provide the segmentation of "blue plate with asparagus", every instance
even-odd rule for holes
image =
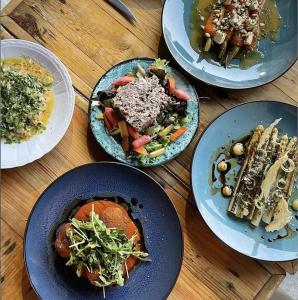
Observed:
[[[199,211],[207,224],[218,237],[229,246],[246,255],[259,259],[273,261],[282,261],[298,259],[298,202],[297,177],[298,168],[297,125],[297,107],[284,103],[272,101],[258,101],[240,105],[229,110],[221,115],[210,124],[201,137],[194,153],[192,167],[192,185],[195,198]]]

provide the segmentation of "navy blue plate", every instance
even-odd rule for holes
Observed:
[[[130,204],[133,212],[132,216],[140,221],[142,225],[145,246],[153,262],[139,263],[130,273],[130,278],[125,281],[124,287],[111,287],[106,289],[106,299],[143,299],[164,299],[168,296],[176,281],[180,271],[183,255],[183,238],[178,216],[172,203],[160,185],[145,173],[132,167],[117,163],[102,162],[84,165],[67,172],[51,184],[40,197],[33,208],[26,227],[24,242],[24,259],[29,278],[34,289],[40,298],[52,300],[69,299],[75,300],[82,299],[103,299],[102,290],[92,287],[83,279],[77,278],[69,268],[63,265],[66,263],[57,256],[53,246],[54,232],[63,215],[63,211],[71,205],[73,199],[89,199],[93,197],[103,197],[120,196]],[[138,206],[134,205],[130,202],[132,198],[138,199]]]
[[[128,156],[123,150],[121,145],[109,134],[106,132],[103,120],[98,120],[96,117],[100,111],[98,107],[89,108],[89,119],[92,132],[96,140],[105,151],[119,161],[138,167],[151,167],[163,164],[179,155],[188,145],[191,141],[195,134],[198,126],[199,118],[199,100],[195,89],[183,75],[171,67],[170,69],[175,79],[176,87],[188,93],[190,97],[187,103],[187,116],[190,121],[187,124],[188,130],[178,139],[174,142],[168,145],[164,154],[159,156],[152,162],[141,163],[137,160]],[[140,64],[146,70],[155,60],[151,58],[134,58],[121,62],[114,66],[102,76],[94,88],[92,93],[92,97],[96,96],[98,91],[109,89],[113,81],[127,73],[136,70],[137,65]]]
[[[211,176],[213,162],[221,147],[233,144],[232,140],[236,141],[251,133],[251,132],[258,124],[262,124],[267,127],[277,118],[282,118],[282,120],[278,125],[280,134],[288,134],[288,136],[297,136],[297,107],[284,103],[272,101],[257,101],[243,104],[232,108],[221,115],[212,122],[206,129],[199,140],[193,156],[191,175],[192,179],[192,187],[196,203],[203,218],[212,231],[224,242],[234,249],[248,256],[258,259],[273,261],[284,261],[298,258],[298,213],[293,211],[293,217],[289,225],[293,230],[291,236],[283,239],[278,239],[278,235],[285,236],[286,230],[282,229],[277,232],[267,233],[262,225],[256,228],[251,227],[249,222],[230,217],[227,213],[229,199],[223,197],[220,192],[215,193],[211,186],[212,181]],[[290,201],[290,204],[297,197],[297,182]],[[229,175],[233,173],[233,169],[230,169]]]
[[[278,41],[273,43],[270,39],[261,39],[259,46],[259,50],[264,54],[264,58],[251,67],[244,69],[239,69],[239,61],[235,59],[227,69],[218,64],[209,62],[200,54],[193,49],[190,43],[191,26],[190,21],[192,7],[195,1],[185,0],[165,0],[162,16],[162,28],[165,41],[172,55],[182,68],[187,72],[196,78],[212,85],[225,88],[238,89],[250,88],[262,85],[276,79],[292,66],[296,60],[297,56],[297,0],[276,0],[278,9],[282,19],[282,23],[278,35]]]

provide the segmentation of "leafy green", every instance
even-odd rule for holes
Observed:
[[[5,139],[7,143],[18,143],[28,134],[41,131],[45,128],[40,119],[40,114],[43,109],[45,102],[44,93],[46,89],[45,85],[35,77],[31,75],[23,75],[13,70],[5,70],[1,69],[1,78],[0,82],[1,94],[0,112],[2,117],[0,130],[1,138]]]
[[[155,72],[157,71],[158,74],[157,75],[163,76],[170,75],[170,69],[168,65],[170,63],[167,60],[158,58],[159,59],[156,59],[152,66],[155,67]]]
[[[113,284],[117,284],[123,286],[124,282],[123,271],[123,266],[126,266],[125,262],[128,257],[132,255],[143,261],[150,261],[147,253],[138,250],[139,245],[134,245],[134,239],[136,238],[136,234],[129,240],[122,229],[108,228],[105,224],[94,211],[93,205],[89,220],[90,221],[80,221],[74,218],[71,221],[73,228],[67,231],[67,235],[71,242],[70,248],[71,250],[71,254],[66,266],[77,265],[76,275],[81,277],[83,265],[89,270],[98,272],[98,279],[92,283],[96,286],[101,287],[109,286]]]

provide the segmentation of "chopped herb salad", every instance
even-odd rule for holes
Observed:
[[[1,139],[4,139],[6,143],[19,143],[23,140],[27,139],[38,133],[42,132],[46,127],[47,120],[50,114],[49,110],[52,108],[54,99],[52,90],[53,78],[49,72],[38,63],[27,57],[20,58],[8,58],[1,60],[1,78],[0,82],[1,94],[1,101],[0,105],[1,115]]]
[[[121,144],[123,149],[129,158],[137,160],[141,164],[152,162],[158,157],[166,152],[167,146],[181,137],[188,129],[187,125],[189,122],[187,109],[189,96],[185,91],[176,88],[175,83],[175,79],[171,74],[170,69],[166,60],[156,59],[154,63],[145,70],[141,65],[137,65],[137,67],[114,81],[109,89],[97,92],[97,97],[92,99],[92,107],[97,106],[101,111],[96,117],[99,122],[103,122],[107,131],[115,140]]]

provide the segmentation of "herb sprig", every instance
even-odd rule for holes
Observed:
[[[68,266],[77,265],[76,273],[79,278],[82,274],[84,265],[89,272],[98,272],[98,277],[96,281],[92,282],[95,286],[101,287],[105,287],[113,284],[124,285],[123,268],[124,264],[128,275],[127,267],[125,262],[128,257],[132,255],[143,261],[151,261],[148,257],[148,253],[138,250],[138,245],[133,244],[137,234],[137,233],[128,239],[123,230],[115,228],[108,228],[105,224],[94,211],[94,205],[92,205],[89,221],[80,221],[74,218],[71,219],[72,229],[69,229],[66,233],[71,242],[70,248],[71,250],[71,255],[66,264]]]

